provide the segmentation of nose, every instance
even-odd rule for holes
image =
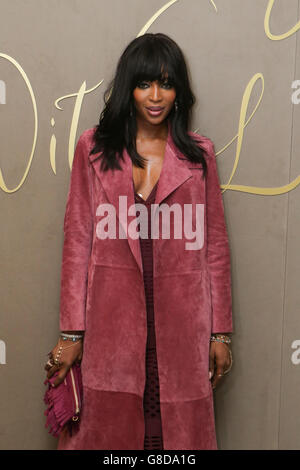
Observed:
[[[158,85],[155,81],[153,84],[152,82],[151,91],[150,100],[155,101],[155,102],[161,100],[161,92],[159,84]]]

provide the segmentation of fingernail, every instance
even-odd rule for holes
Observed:
[[[55,385],[53,384],[51,384],[54,389]]]

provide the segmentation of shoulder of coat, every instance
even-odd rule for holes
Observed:
[[[213,144],[212,140],[208,137],[204,135],[202,135],[196,132],[191,131],[187,133],[191,136],[202,145],[210,147],[209,146],[213,145]]]
[[[95,127],[91,127],[93,128],[89,128],[82,132],[82,133],[78,139],[82,141],[90,148],[94,145],[93,138],[95,130]]]
[[[211,155],[212,152],[214,152],[214,144],[212,140],[208,137],[192,131],[189,132],[190,137],[191,136],[196,140],[200,147],[204,149],[208,155]]]

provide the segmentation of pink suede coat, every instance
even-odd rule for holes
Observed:
[[[119,195],[127,196],[128,207],[134,204],[132,163],[127,151],[123,153],[122,170],[101,172],[99,154],[88,155],[93,145],[92,128],[83,132],[78,141],[74,157],[64,223],[64,240],[61,282],[60,330],[85,330],[83,359],[81,364],[84,390],[84,402],[79,433],[69,437],[65,431],[59,438],[58,449],[123,449],[142,450],[144,442],[144,425],[143,398],[145,383],[145,361],[147,326],[142,262],[139,238],[97,238],[96,227],[101,217],[96,213],[99,204],[111,203],[119,216]],[[204,204],[205,223],[203,248],[187,251],[184,244],[190,239],[175,239],[172,230],[169,239],[158,238],[153,240],[153,276],[155,323],[161,411],[164,449],[169,450],[217,449],[214,418],[213,395],[209,374],[209,350],[211,333],[232,331],[232,318],[230,254],[224,215],[224,210],[213,144],[209,138],[193,133],[207,150],[208,178],[205,182],[201,177],[203,171],[200,163],[191,163],[175,146],[169,126],[169,131],[164,160],[156,195],[156,204],[191,204]],[[125,227],[124,218],[120,217],[120,224]],[[135,217],[128,216],[128,224]]]

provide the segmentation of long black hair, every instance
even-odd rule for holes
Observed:
[[[183,53],[174,40],[162,33],[147,33],[130,41],[119,59],[115,75],[104,93],[104,100],[105,106],[100,115],[99,123],[95,126],[94,139],[95,145],[91,151],[91,155],[102,151],[101,170],[120,168],[119,160],[125,147],[134,165],[144,168],[145,159],[137,153],[136,144],[137,128],[135,114],[133,91],[138,84],[143,81],[164,81],[166,72],[168,76],[168,83],[175,87],[176,92],[177,112],[173,106],[167,118],[171,124],[171,134],[175,144],[190,162],[200,162],[203,167],[203,175],[206,175],[207,167],[203,149],[199,144],[199,140],[188,134],[189,125],[192,107],[196,100],[190,85],[187,68]]]

